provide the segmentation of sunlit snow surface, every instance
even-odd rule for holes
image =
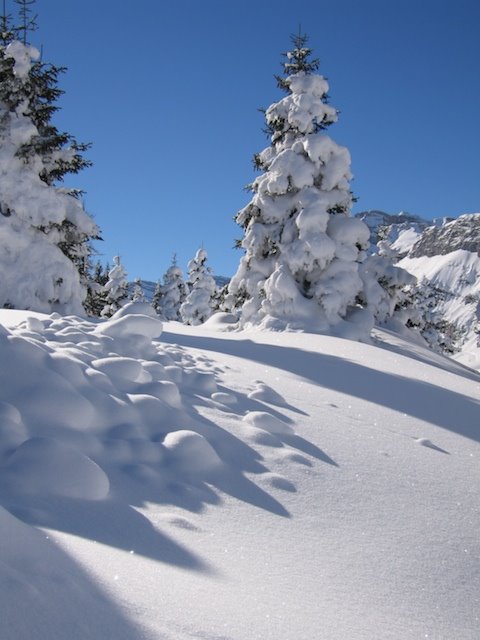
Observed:
[[[377,331],[371,345],[306,333],[236,332],[229,316],[216,316],[199,328],[161,322],[141,303],[100,324],[75,317],[2,311],[0,333],[1,380],[0,385],[0,612],[2,640],[125,639],[283,640],[476,639],[480,636],[480,446],[479,374],[390,333]]]

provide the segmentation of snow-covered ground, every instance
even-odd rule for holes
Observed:
[[[307,333],[232,332],[226,315],[215,316],[200,328],[161,322],[142,304],[129,307],[110,320],[96,323],[74,317],[0,311],[0,335],[0,497],[0,615],[2,640],[188,640],[414,640],[477,640],[480,636],[480,429],[479,374],[388,332],[377,332],[371,345]]]

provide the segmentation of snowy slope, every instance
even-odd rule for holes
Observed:
[[[159,322],[146,307],[137,304],[107,322],[94,323],[72,317],[34,315],[18,326],[22,313],[1,311],[1,320],[10,328],[0,330],[1,381],[0,478],[2,544],[0,559],[2,640],[119,639],[294,640],[437,639],[474,640],[480,636],[479,446],[480,434],[479,374],[387,332],[378,332],[370,345],[325,336],[297,333],[233,332],[227,315],[216,316],[200,328]]]
[[[429,303],[424,305],[440,320],[450,324],[450,330],[457,335],[454,342],[458,352],[454,357],[471,367],[480,369],[480,346],[478,342],[478,333],[480,326],[480,214],[467,214],[454,218],[440,218],[429,222],[421,218],[403,213],[396,215],[374,210],[357,214],[371,229],[372,252],[377,250],[375,243],[380,239],[385,239],[397,254],[398,264],[416,277],[422,291],[420,297],[427,296]],[[425,291],[424,282],[429,285]]]
[[[409,252],[415,243],[421,236],[423,231],[431,225],[432,223],[418,216],[402,212],[395,214],[390,214],[377,210],[371,210],[358,213],[354,216],[363,221],[370,230],[371,251],[375,251],[376,245],[380,240],[387,240],[398,253],[402,257]]]
[[[436,309],[440,317],[446,319],[456,327],[460,333],[459,342],[462,348],[454,357],[465,364],[476,369],[480,369],[479,323],[480,315],[480,257],[475,253],[464,250],[457,250],[444,255],[413,257],[405,257],[398,264],[414,275],[420,283],[425,279],[433,287],[437,301]]]

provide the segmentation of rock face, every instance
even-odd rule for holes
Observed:
[[[444,224],[440,226],[431,226],[425,229],[409,253],[409,257],[415,258],[424,256],[431,257],[438,255],[444,255],[457,250],[464,250],[472,252],[480,256],[480,213],[463,215],[458,218],[453,220],[449,220]]]
[[[441,218],[431,221],[404,213],[393,215],[374,210],[356,214],[371,230],[372,254],[378,251],[377,242],[386,241],[400,266],[414,275],[418,283],[413,296],[421,313],[426,313],[426,328],[422,334],[433,348],[449,355],[455,354],[455,358],[474,368],[480,368],[480,213],[465,214],[455,218]],[[432,335],[437,337],[432,343]]]
[[[390,244],[398,243],[399,238],[402,238],[401,246],[395,247],[404,255],[423,232],[432,223],[420,217],[404,212],[397,214],[390,214],[377,210],[371,210],[356,214],[356,217],[363,221],[369,227],[371,234],[372,251],[375,251],[375,245],[381,240],[387,240]]]
[[[417,258],[425,256],[430,257],[447,254],[457,250],[463,250],[473,252],[480,256],[480,213],[465,214],[455,218],[447,217],[434,219],[430,221],[408,213],[390,214],[377,210],[371,210],[356,214],[369,228],[371,232],[371,242],[374,250],[378,241],[386,240],[399,251],[401,257]]]

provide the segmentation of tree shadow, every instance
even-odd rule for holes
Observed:
[[[189,335],[174,335],[176,341],[181,339],[183,344],[193,348],[216,351],[253,361],[286,371],[308,381],[329,389],[362,399],[420,419],[476,441],[480,441],[480,402],[473,398],[427,382],[410,379],[401,375],[382,372],[345,359],[290,347],[253,342],[248,339],[233,340],[224,338],[200,337]],[[168,342],[171,338],[167,332],[161,335],[163,341]]]
[[[75,499],[56,496],[48,496],[12,494],[4,503],[11,513],[30,525],[66,532],[110,546],[147,557],[156,561],[197,572],[213,574],[213,569],[197,556],[152,525],[148,519],[123,500],[113,498],[97,501]]]
[[[2,572],[0,581],[2,585],[2,596],[0,600],[1,640],[18,640],[22,638],[68,638],[74,636],[80,638],[114,638],[118,640],[136,640],[149,637],[145,631],[128,619],[105,592],[95,583],[94,579],[57,544],[43,532],[28,526],[0,507],[0,518],[2,525]]]
[[[184,418],[185,422],[183,426],[203,436],[217,453],[222,463],[219,468],[199,473],[179,472],[174,464],[171,469],[167,465],[162,471],[164,482],[160,484],[154,483],[133,486],[129,481],[128,496],[131,503],[141,505],[151,501],[157,504],[168,504],[197,513],[202,511],[206,504],[217,505],[222,502],[221,493],[227,494],[253,506],[281,517],[290,517],[289,513],[282,504],[247,477],[246,473],[257,475],[268,472],[268,468],[263,463],[263,459],[259,452],[228,431],[196,412],[193,403],[190,412]],[[124,499],[127,494],[121,488],[120,493]],[[109,477],[115,477],[115,471],[111,471]],[[179,423],[178,428],[183,428]],[[201,402],[201,398],[196,399]]]
[[[336,462],[321,449],[319,447],[305,439],[297,435],[280,436],[279,438],[281,442],[303,453],[335,467],[339,467],[338,463]]]

